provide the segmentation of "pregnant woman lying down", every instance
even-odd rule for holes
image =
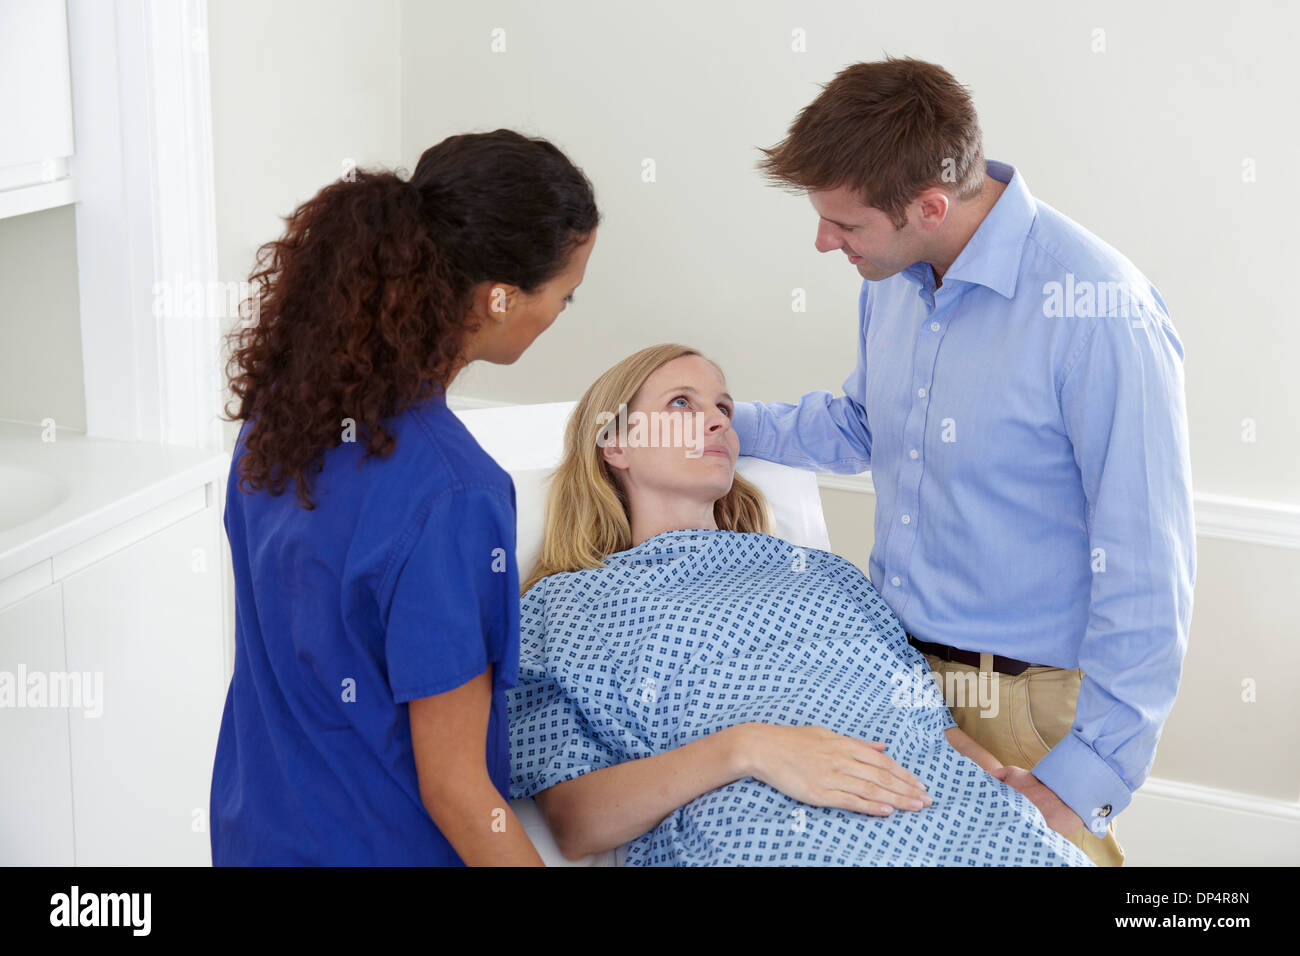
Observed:
[[[719,369],[691,349],[668,344],[643,350],[613,367],[587,390],[568,424],[564,459],[551,481],[542,554],[523,589],[518,686],[509,692],[512,797],[534,796],[566,859],[629,844],[628,865],[1092,865],[1088,858],[1048,824],[1028,797],[993,775],[1002,764],[955,726],[922,656],[907,643],[900,623],[866,577],[852,564],[826,551],[799,548],[768,534],[768,508],[759,490],[734,473],[739,442],[728,421],[733,407]]]

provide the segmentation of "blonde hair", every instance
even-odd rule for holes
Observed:
[[[648,347],[624,359],[602,374],[585,392],[566,425],[563,459],[549,481],[541,553],[520,591],[525,593],[542,578],[562,572],[603,567],[606,556],[633,547],[627,498],[603,456],[598,440],[610,416],[618,416],[621,406],[628,406],[651,374],[670,361],[693,354],[711,362],[697,350],[671,343]],[[762,491],[736,473],[730,490],[714,503],[714,517],[719,530],[770,533],[771,513]]]

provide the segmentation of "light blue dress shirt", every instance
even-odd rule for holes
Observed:
[[[1032,771],[1098,833],[1149,775],[1159,737],[1178,690],[1191,615],[1196,556],[1181,343],[1156,288],[1119,252],[1030,193],[1021,175],[1009,164],[988,161],[988,175],[1008,185],[937,287],[930,265],[920,262],[882,281],[864,281],[859,301],[858,363],[838,398],[823,390],[804,395],[798,403],[738,403],[733,416],[741,453],[817,471],[851,474],[871,469],[876,496],[875,535],[868,576],[910,633],[920,639],[1084,672],[1073,728]]]

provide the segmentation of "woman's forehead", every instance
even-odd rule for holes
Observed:
[[[725,379],[718,368],[710,361],[700,356],[681,356],[658,368],[648,377],[638,392],[638,399],[654,399],[657,393],[682,388],[690,388],[698,391],[711,390],[724,390],[726,386]]]

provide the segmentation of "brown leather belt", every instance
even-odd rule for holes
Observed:
[[[979,669],[981,653],[956,648],[949,646],[920,640],[905,631],[909,643],[924,653],[936,656],[943,660],[962,663]],[[1011,676],[1019,675],[1034,664],[998,655],[993,655],[992,670]]]

